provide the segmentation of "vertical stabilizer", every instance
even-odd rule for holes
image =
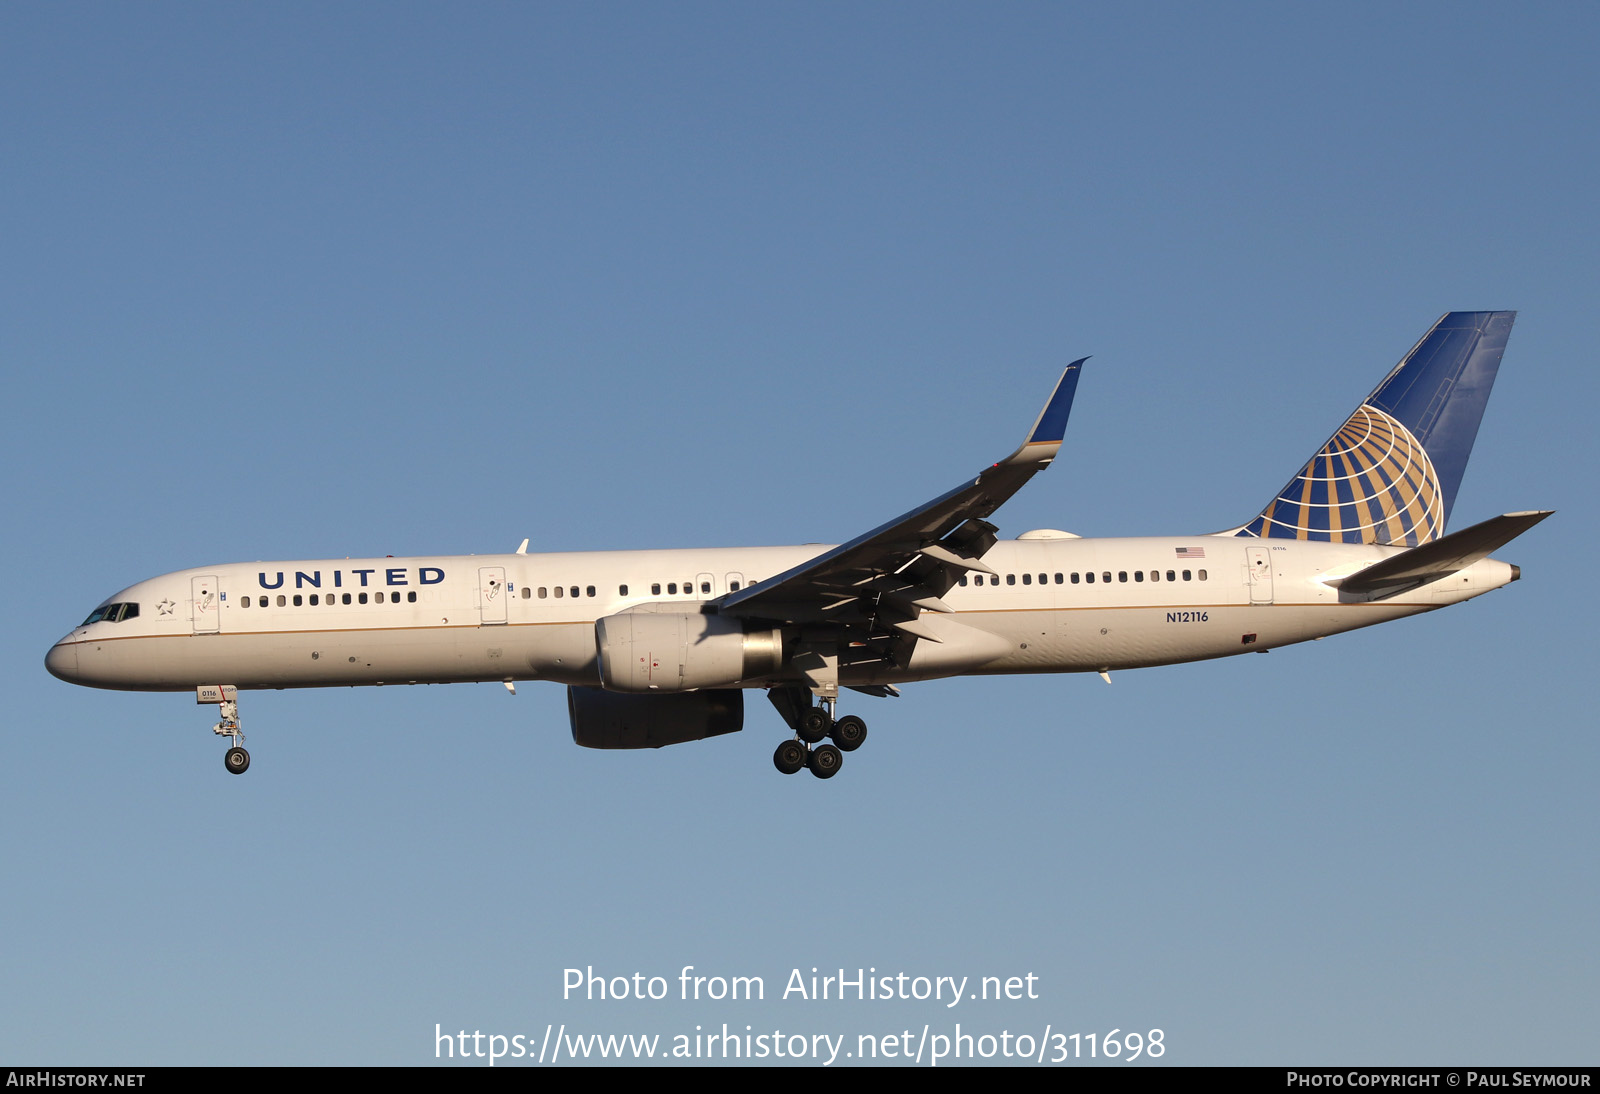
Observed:
[[[1246,536],[1357,543],[1425,544],[1442,536],[1515,318],[1515,311],[1452,312],[1443,316],[1259,515],[1236,534]]]

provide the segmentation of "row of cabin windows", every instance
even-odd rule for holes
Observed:
[[[1058,571],[1054,576],[1054,584],[1093,584],[1098,580],[1095,572],[1064,574]],[[985,575],[971,574],[971,582],[979,586],[1000,584],[1000,576],[992,575],[985,579]],[[1181,581],[1199,580],[1204,581],[1208,579],[1207,571],[1203,569],[1196,571],[1182,570]],[[1180,571],[1166,570],[1164,579],[1170,583],[1180,580]],[[1035,583],[1035,574],[1025,572],[1021,577],[1021,585],[1031,585]],[[1113,571],[1101,571],[1098,578],[1103,583],[1113,583]],[[1163,580],[1162,571],[1152,569],[1147,576],[1152,583]],[[1127,583],[1130,579],[1130,572],[1119,571],[1115,575],[1116,582]],[[1042,585],[1050,584],[1051,574],[1038,573],[1037,584]],[[1145,582],[1146,571],[1132,571],[1132,581]],[[1013,586],[1018,584],[1018,574],[1006,574],[1005,583]],[[968,575],[959,579],[959,585],[966,586],[969,582]]]
[[[576,598],[581,596],[594,597],[598,594],[595,586],[538,587],[536,591],[531,586],[523,585],[522,596],[525,600],[536,595],[539,599],[569,597]],[[682,584],[682,595],[695,595],[695,582],[685,580]],[[679,595],[679,582],[670,582],[665,584],[666,595]],[[711,581],[702,581],[699,585],[700,595],[710,595],[713,590]],[[663,595],[662,583],[652,583],[651,595],[658,596]],[[630,586],[621,583],[618,587],[618,596],[628,597]],[[738,592],[742,586],[740,581],[729,581],[729,592]]]
[[[355,594],[347,592],[341,595],[329,593],[320,598],[320,602],[330,606],[338,602],[348,605],[354,603],[363,605],[369,603],[369,594],[363,591]],[[291,601],[293,606],[302,606],[303,600],[302,594],[295,593],[291,597],[280,593],[275,596],[276,607],[288,607]],[[388,593],[387,602],[397,604],[402,603],[401,592],[397,590]],[[372,594],[373,602],[381,604],[387,601],[384,591],[378,591]],[[319,606],[319,594],[313,593],[305,601],[311,606]],[[417,602],[417,592],[407,591],[404,602],[413,603]],[[269,607],[269,597],[263,595],[256,599],[261,608]],[[252,597],[247,595],[241,598],[241,607],[248,608],[252,606]]]
[[[312,593],[304,601],[302,594],[277,594],[275,598],[277,607],[294,606],[327,604],[334,605],[339,594],[329,593],[319,599],[319,594]],[[557,598],[586,596],[592,598],[597,595],[596,586],[581,586],[537,587],[537,597],[543,599],[553,596]],[[343,593],[341,599],[344,604],[369,604],[369,594],[363,591],[355,594]],[[402,603],[400,590],[388,594],[387,603]],[[374,603],[386,603],[386,597],[382,590],[371,594]],[[667,595],[678,595],[679,584],[675,582],[666,584]],[[694,582],[684,582],[682,586],[684,595],[694,595]],[[137,615],[137,605],[115,605],[110,608],[131,608],[126,617]],[[700,593],[709,595],[712,590],[711,582],[701,582]],[[532,587],[523,585],[522,598],[527,599],[535,595]],[[264,595],[258,598],[259,606],[264,608],[270,605],[272,599]],[[417,599],[416,591],[408,591],[405,595],[406,602],[415,603]],[[619,596],[629,596],[629,585],[623,584],[618,587]],[[662,585],[658,583],[651,585],[651,595],[661,595]],[[240,602],[242,607],[252,607],[252,597],[244,596]],[[739,591],[741,582],[734,581],[729,584],[730,591]],[[106,617],[101,615],[85,622],[93,622]],[[109,608],[101,608],[97,612],[108,612]]]
[[[364,591],[358,593],[328,594],[324,596],[314,593],[303,599],[302,594],[277,594],[275,599],[277,607],[310,605],[369,604],[369,594]],[[597,597],[596,586],[537,587],[538,599],[573,597]],[[115,605],[99,609],[86,623],[109,617],[128,618],[137,615],[137,605]],[[1097,579],[1096,572],[1054,573],[1054,584],[1094,584]],[[1208,580],[1207,570],[1181,570],[1181,581]],[[679,595],[679,582],[665,583],[665,595]],[[695,582],[682,582],[682,595],[695,595]],[[1180,571],[1166,570],[1164,579],[1170,583],[1180,580]],[[986,585],[985,575],[971,574],[970,583],[980,586]],[[371,594],[373,603],[384,604],[387,598],[382,590]],[[402,603],[400,590],[388,593],[387,603]],[[1036,583],[1043,585],[1051,584],[1051,574],[1039,572]],[[698,588],[701,595],[712,593],[712,583],[703,580]],[[1114,581],[1112,571],[1102,571],[1098,578],[1103,584]],[[1035,574],[1023,573],[1020,584],[1029,585],[1035,584]],[[1129,571],[1117,571],[1114,579],[1122,583],[1129,582]],[[1141,570],[1132,572],[1133,582],[1145,582],[1147,573]],[[261,608],[268,607],[272,598],[263,595],[255,599]],[[1012,586],[1018,584],[1018,574],[1006,574],[1005,583]],[[522,595],[525,600],[534,596],[533,587],[523,585]],[[1150,582],[1162,581],[1162,571],[1149,571]],[[652,583],[651,595],[662,596],[662,583]],[[416,591],[406,591],[405,602],[416,603]],[[619,596],[629,596],[629,585],[618,585]],[[243,608],[252,607],[252,597],[244,596],[240,602]],[[729,583],[729,592],[738,592],[742,583],[734,581]],[[1000,577],[991,575],[987,580],[988,585],[995,586],[1000,583]],[[969,575],[958,579],[961,586],[969,585]]]

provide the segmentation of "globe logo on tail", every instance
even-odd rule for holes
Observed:
[[[1262,513],[1241,531],[1241,535],[1335,542],[1419,545],[1440,537],[1444,523],[1444,504],[1438,476],[1424,447],[1398,419],[1370,404],[1363,404]]]

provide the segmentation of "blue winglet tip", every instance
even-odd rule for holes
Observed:
[[[1059,443],[1063,440],[1082,365],[1090,358],[1086,356],[1069,364],[1065,369],[1051,397],[1047,402],[1027,440],[1026,444],[1049,443]]]

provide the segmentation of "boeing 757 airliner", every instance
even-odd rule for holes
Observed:
[[[1001,541],[989,517],[1058,452],[1084,360],[1069,364],[1020,448],[943,495],[842,545],[542,554],[493,555],[229,564],[175,572],[138,583],[110,597],[48,652],[46,666],[63,681],[111,689],[195,692],[198,702],[220,704],[227,770],[240,774],[250,766],[238,715],[238,693],[250,689],[484,681],[553,681],[567,686],[571,732],[578,745],[603,749],[660,747],[742,730],[746,689],[763,689],[792,734],[773,754],[778,771],[831,778],[868,733],[860,716],[836,714],[841,688],[886,697],[908,682],[966,674],[1089,672],[1170,664],[1260,651],[1433,610],[1517,581],[1519,568],[1487,557],[1550,513],[1513,512],[1446,534],[1447,522],[1516,313],[1499,312],[1449,312],[1435,324],[1256,517],[1224,531],[1173,537],[1090,539],[1048,529]]]

